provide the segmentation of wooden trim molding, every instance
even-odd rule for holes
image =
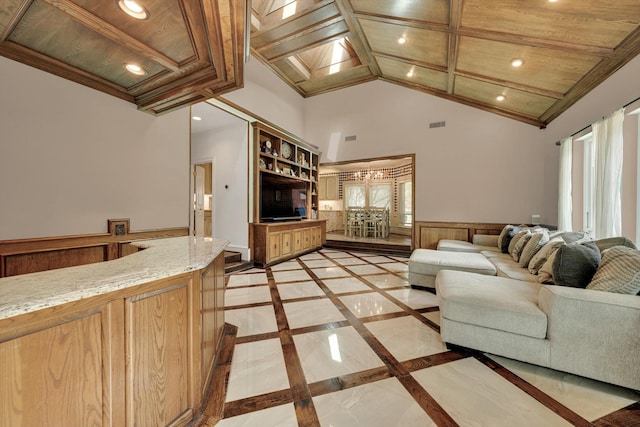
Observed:
[[[133,248],[127,244],[133,241],[184,236],[189,234],[188,227],[170,228],[130,232],[130,219],[108,219],[108,233],[61,236],[0,241],[0,277],[5,277],[29,273],[111,260],[116,259],[134,252]]]
[[[474,234],[480,234],[499,235],[506,223],[473,223],[447,222],[415,221],[413,229],[413,248],[436,249],[439,240],[444,239],[450,239],[467,241],[471,242]]]

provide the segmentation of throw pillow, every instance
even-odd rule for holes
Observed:
[[[504,236],[501,242],[499,239],[499,247],[502,253],[509,253],[509,246],[513,238],[517,233],[521,231],[521,227],[518,226],[508,225]]]
[[[511,254],[517,241],[526,234],[531,232],[527,229],[520,229],[513,237],[510,241],[508,247],[507,254]]]
[[[547,260],[540,268],[538,272],[538,279],[539,283],[548,284],[554,284],[553,277],[553,265],[555,262],[556,256],[558,251],[556,250],[551,253],[551,254]]]
[[[565,244],[564,240],[560,237],[555,237],[557,238],[550,239],[532,258],[528,265],[528,269],[531,274],[537,274],[540,269],[549,258],[561,245]]]
[[[624,246],[615,246],[604,251],[601,264],[587,288],[596,290],[634,295],[640,293],[640,251]]]
[[[590,283],[600,263],[601,258],[600,251],[593,241],[588,241],[581,243],[575,242],[561,246],[556,252],[555,261],[553,265],[553,280],[556,285],[584,288]]]
[[[530,230],[526,230],[526,232],[515,244],[513,250],[510,254],[514,261],[518,262],[521,256],[523,250],[526,245],[532,236],[532,232]]]
[[[637,249],[636,248],[635,244],[629,239],[625,237],[612,237],[596,240],[595,243],[598,247],[601,253],[610,248],[616,246],[625,246],[633,249]]]
[[[585,232],[579,231],[575,231],[577,232],[564,232],[560,234],[560,237],[562,237],[566,243],[573,243],[585,238],[588,237]]]
[[[533,257],[549,240],[549,234],[547,229],[543,229],[533,233],[531,237],[524,247],[520,256],[519,261],[519,266],[524,268],[528,266],[530,262]]]
[[[502,229],[502,230],[498,238],[498,242],[497,245],[500,251],[504,253],[506,252],[506,248],[508,248],[508,243],[507,238],[510,232],[513,230],[514,226],[509,224]]]

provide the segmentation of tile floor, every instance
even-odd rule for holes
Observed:
[[[244,426],[416,426],[447,425],[474,426],[589,426],[640,425],[640,394],[633,391],[495,356],[448,350],[440,338],[438,300],[434,294],[409,288],[407,281],[407,259],[395,256],[324,249],[265,269],[257,268],[227,276],[225,321],[239,327],[233,349],[221,427]]]

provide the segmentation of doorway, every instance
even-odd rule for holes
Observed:
[[[407,253],[411,253],[414,217],[415,154],[379,158],[363,159],[333,163],[324,163],[319,165],[319,214],[321,219],[327,219],[327,246],[340,247],[359,247],[363,249],[370,247]],[[371,216],[374,212],[382,219],[382,232],[372,231],[370,221],[366,222],[367,215]]]
[[[212,180],[213,174],[212,172],[213,166],[212,162],[194,164],[193,169],[193,174],[194,180],[193,185],[194,191],[193,195],[194,205],[194,227],[193,234],[196,236],[213,237],[213,184]]]

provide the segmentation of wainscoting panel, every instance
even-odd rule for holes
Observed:
[[[436,249],[439,240],[448,239],[467,241],[471,241],[474,234],[486,234],[497,235],[504,227],[505,223],[466,223],[444,222],[417,221],[414,223],[413,248]]]
[[[188,235],[188,227],[130,232],[128,220],[108,220],[110,233],[38,238],[0,241],[0,277],[5,277],[41,271],[87,264],[112,260],[136,252],[138,249],[129,244],[131,241],[184,236]]]

